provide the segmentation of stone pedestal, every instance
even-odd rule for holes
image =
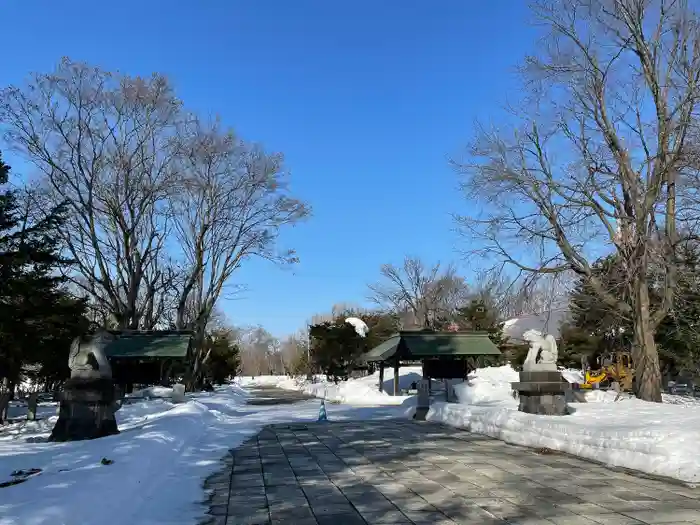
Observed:
[[[539,370],[529,370],[520,372],[520,382],[512,383],[513,389],[519,393],[519,411],[533,414],[550,415],[568,415],[567,399],[571,388],[570,384],[563,379],[561,373],[556,370]]]
[[[71,378],[66,382],[61,398],[59,410],[59,418],[51,433],[49,441],[73,441],[98,438],[119,433],[115,417],[115,413],[118,408],[116,401],[116,393],[113,380],[105,378]]]
[[[172,394],[171,399],[172,403],[182,403],[186,402],[185,391],[185,384],[175,383],[172,388]]]
[[[417,385],[417,401],[416,412],[414,416],[414,420],[425,421],[429,409],[430,401],[430,381],[427,379],[421,379]]]

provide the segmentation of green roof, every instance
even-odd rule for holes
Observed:
[[[373,362],[384,361],[392,356],[396,353],[397,347],[400,341],[400,335],[395,335],[369,351],[361,357],[362,361],[367,362]]]
[[[486,332],[446,332],[424,331],[403,331],[368,352],[361,359],[366,362],[381,362],[392,358],[398,353],[401,359],[418,359],[436,357],[495,355],[501,354],[498,348],[489,338]]]
[[[105,351],[108,358],[182,358],[187,356],[193,332],[187,331],[109,331],[117,338],[106,346]]]

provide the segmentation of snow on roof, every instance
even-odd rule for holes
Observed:
[[[557,339],[560,335],[560,325],[565,318],[568,312],[568,308],[564,307],[559,307],[543,312],[524,315],[517,318],[510,319],[504,322],[504,334],[512,339],[523,340],[523,335],[527,330],[534,329],[544,333],[552,334]]]

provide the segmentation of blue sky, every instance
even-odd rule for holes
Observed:
[[[262,324],[279,337],[297,330],[312,314],[327,311],[337,302],[365,303],[367,282],[375,282],[381,263],[400,262],[405,254],[419,255],[430,261],[454,261],[466,241],[456,236],[450,214],[468,208],[457,189],[457,179],[446,162],[470,139],[475,118],[486,121],[501,114],[501,106],[518,93],[513,68],[534,43],[534,31],[528,24],[527,2],[492,0],[488,2],[393,0],[293,0],[211,0],[203,1],[123,0],[119,2],[0,0],[4,44],[0,49],[0,84],[21,83],[29,71],[49,71],[63,56],[131,74],[161,72],[170,76],[186,106],[204,115],[218,114],[244,137],[286,154],[295,193],[313,206],[313,218],[282,235],[282,245],[296,248],[302,261],[294,270],[281,270],[265,262],[251,262],[237,277],[250,287],[244,298],[224,303],[224,309],[235,324]],[[17,172],[26,167],[6,154]]]

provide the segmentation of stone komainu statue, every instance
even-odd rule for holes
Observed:
[[[72,342],[69,354],[68,365],[71,371],[71,378],[83,378],[87,379],[96,378],[103,378],[112,379],[112,374],[111,367],[105,353],[105,347],[115,338],[107,332],[103,330],[98,330],[93,336],[78,337]]]
[[[526,358],[523,364],[524,369],[530,367],[536,366],[551,367],[556,371],[556,365],[558,358],[558,351],[555,338],[550,333],[544,336],[540,331],[532,329],[526,331],[523,335],[524,339],[529,342],[530,348]]]
[[[64,385],[59,408],[59,416],[48,441],[71,441],[97,438],[119,433],[115,416],[118,406],[111,368],[104,349],[115,337],[102,330],[90,336],[78,337],[72,342],[69,353],[68,364],[72,374]]]

